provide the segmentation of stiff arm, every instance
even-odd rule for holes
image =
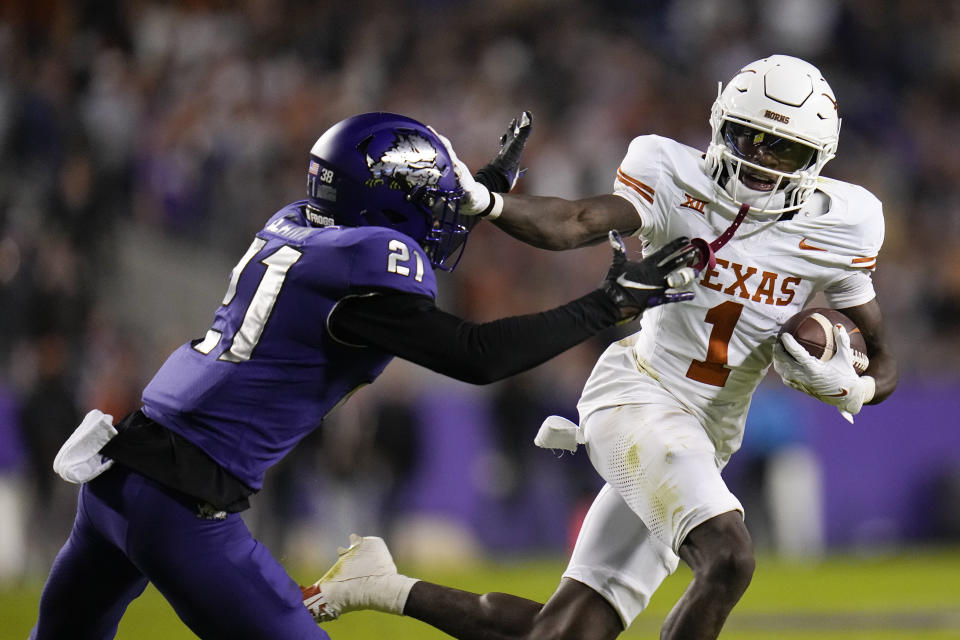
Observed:
[[[503,199],[503,212],[493,223],[512,236],[535,247],[551,250],[564,250],[606,241],[608,232],[613,229],[626,236],[634,233],[641,225],[641,220],[635,207],[624,198],[611,194],[606,194],[575,200],[553,197],[512,194],[504,194]]]

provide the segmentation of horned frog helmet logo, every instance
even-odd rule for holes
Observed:
[[[366,154],[366,163],[372,177],[381,179],[392,178],[403,180],[410,186],[436,186],[442,177],[441,169],[437,167],[438,152],[429,139],[414,130],[409,132],[395,132],[396,137],[393,144],[384,151],[376,161]]]

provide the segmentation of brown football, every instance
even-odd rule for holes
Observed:
[[[805,309],[788,319],[781,328],[779,335],[789,333],[814,357],[826,362],[835,354],[836,347],[832,329],[833,324],[842,324],[849,334],[851,347],[854,353],[854,368],[861,376],[869,365],[864,337],[858,327],[844,314],[834,309],[814,307]]]

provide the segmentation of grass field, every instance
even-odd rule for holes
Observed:
[[[813,640],[960,639],[960,549],[915,551],[862,557],[836,556],[820,563],[798,564],[761,557],[751,587],[731,617],[722,638],[729,640],[758,640],[762,639]],[[407,573],[474,591],[506,591],[538,600],[549,596],[566,561],[559,557],[488,565],[445,571],[433,569],[421,571],[401,566]],[[449,637],[415,621],[383,614],[360,612],[324,626],[335,640],[429,640]],[[152,587],[128,609],[117,638],[133,640],[176,640],[194,638]],[[35,618],[40,584],[18,589],[0,589],[0,639],[26,638]],[[663,585],[649,607],[622,637],[657,639],[660,623],[689,580],[689,572],[682,568]],[[315,570],[297,570],[290,573],[301,582],[311,581],[319,573]]]

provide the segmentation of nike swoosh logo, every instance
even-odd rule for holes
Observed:
[[[818,247],[808,244],[805,237],[799,241],[799,248],[805,250],[823,251],[827,251],[826,249]]]
[[[829,394],[828,397],[844,397],[848,395],[848,390],[846,389],[841,389],[841,392],[836,394]]]
[[[622,286],[626,288],[643,289],[648,289],[652,290],[661,288],[662,287],[637,282],[626,279],[624,275],[622,275],[617,278],[616,282]]]

